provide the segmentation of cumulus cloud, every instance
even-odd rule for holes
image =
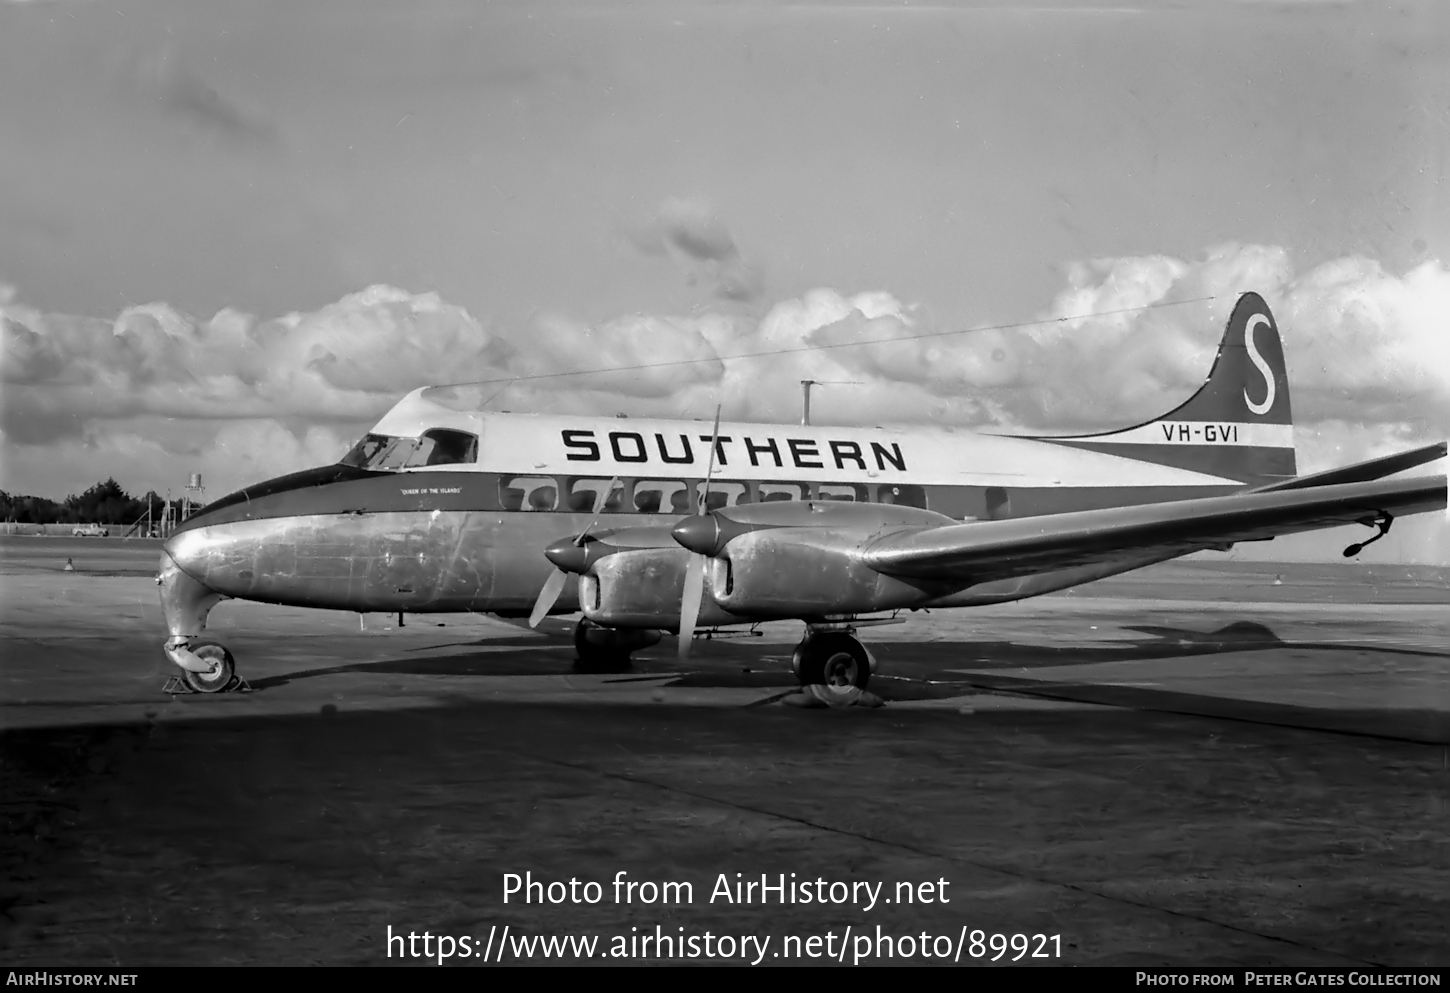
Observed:
[[[727,339],[732,335],[730,319],[719,315],[691,318],[631,315],[590,326],[559,316],[544,316],[535,320],[527,350],[519,353],[510,370],[517,376],[549,375],[586,369],[620,369],[624,372],[570,378],[567,389],[623,394],[646,399],[667,398],[692,385],[719,381],[723,366],[711,341]],[[564,384],[550,384],[545,388],[552,391]]]
[[[1377,261],[1360,258],[1346,258],[1323,265],[1289,284],[1283,298],[1286,317],[1303,336],[1303,341],[1293,343],[1289,354],[1291,382],[1304,396],[1313,416],[1393,421],[1413,411],[1420,423],[1444,433],[1450,426],[1450,309],[1450,273],[1438,262],[1424,262],[1401,278],[1386,273]]]
[[[392,287],[374,286],[310,313],[296,313],[265,322],[229,309],[202,323],[162,302],[126,309],[114,321],[49,314],[11,302],[0,305],[4,339],[4,394],[0,409],[0,426],[14,440],[35,442],[78,433],[87,420],[153,414],[193,419],[300,418],[324,421],[353,421],[377,417],[404,391],[444,379],[483,379],[498,375],[511,349],[463,309],[443,302],[436,294],[413,294]]]
[[[654,256],[672,255],[683,264],[692,283],[702,279],[713,282],[716,296],[727,300],[746,301],[756,298],[763,291],[763,274],[759,266],[743,256],[729,230],[709,203],[700,199],[672,197],[665,200],[648,222],[634,226],[628,233],[630,239],[641,252]]]
[[[60,438],[44,445],[16,444],[6,435],[0,442],[6,457],[0,465],[0,489],[58,497],[81,491],[98,480],[113,476],[127,491],[138,495],[154,489],[164,495],[169,488],[178,498],[189,473],[200,473],[210,499],[262,479],[337,461],[363,428],[311,425],[295,433],[273,419],[190,423],[179,429],[138,419],[119,423],[92,426],[80,436]]]
[[[331,460],[405,392],[419,385],[486,381],[477,394],[493,408],[708,418],[720,403],[727,418],[793,422],[800,417],[800,380],[820,381],[812,409],[818,423],[926,422],[1019,429],[1087,430],[1128,424],[1166,411],[1189,396],[1205,378],[1234,300],[1245,289],[1261,292],[1275,310],[1284,340],[1304,472],[1342,464],[1450,435],[1450,340],[1442,316],[1450,310],[1450,270],[1436,260],[1397,276],[1367,258],[1344,258],[1298,273],[1284,248],[1223,244],[1192,260],[1150,255],[1089,260],[1066,267],[1063,287],[1031,323],[1015,328],[964,330],[933,322],[924,309],[883,290],[847,293],[824,287],[778,302],[756,318],[728,308],[691,315],[626,315],[591,326],[562,315],[542,315],[514,342],[438,295],[376,285],[316,310],[266,320],[228,309],[202,322],[161,302],[129,308],[112,320],[40,312],[0,285],[4,391],[0,411],[10,489],[55,476],[55,465],[91,477],[103,466],[154,466],[171,478],[204,469],[233,484]],[[739,257],[729,234],[697,205],[661,212],[660,245],[704,262]],[[601,367],[621,371],[584,377],[554,374]]]
[[[951,329],[922,327],[898,313],[867,321],[859,310],[812,334],[816,342],[900,337],[899,342],[838,350],[841,369],[861,376],[909,384],[946,401],[969,394],[991,418],[1009,425],[1085,429],[1120,425],[1161,413],[1187,398],[1205,379],[1237,295],[1251,289],[1263,294],[1273,310],[1283,335],[1297,421],[1406,425],[1419,436],[1442,437],[1450,430],[1450,339],[1442,319],[1450,300],[1450,271],[1440,262],[1427,262],[1400,277],[1385,272],[1377,262],[1361,258],[1340,259],[1296,275],[1285,250],[1268,246],[1224,244],[1192,262],[1160,256],[1101,259],[1069,266],[1065,287],[1032,326],[937,337],[912,337]]]

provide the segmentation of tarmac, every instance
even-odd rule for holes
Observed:
[[[252,693],[166,695],[154,540],[0,537],[0,802],[5,814],[0,934],[10,964],[423,964],[388,941],[388,929],[493,942],[493,936],[596,935],[608,943],[648,935],[770,936],[769,964],[821,961],[800,950],[812,935],[858,952],[862,933],[879,939],[864,962],[886,962],[879,936],[1056,935],[1059,952],[1017,963],[1152,965],[1445,965],[1450,958],[1450,569],[1182,561],[1014,605],[916,614],[860,633],[881,664],[871,686],[882,708],[802,709],[788,660],[801,624],[764,624],[756,635],[697,641],[683,662],[669,636],[623,673],[578,672],[566,618],[550,618],[542,632],[475,615],[358,615],[225,601],[213,611],[208,633],[231,649]],[[709,899],[737,877],[884,883],[877,905]],[[600,883],[601,900],[504,901],[507,876]],[[611,881],[689,882],[690,901],[616,901]],[[665,954],[659,947],[599,961],[722,961]]]

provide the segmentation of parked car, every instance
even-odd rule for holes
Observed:
[[[98,524],[87,525],[75,527],[72,532],[73,536],[78,537],[108,537],[109,533],[108,529]]]

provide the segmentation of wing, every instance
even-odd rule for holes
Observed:
[[[1378,480],[1234,494],[1226,496],[997,521],[987,521],[889,534],[864,549],[864,563],[881,573],[902,578],[948,580],[977,583],[1090,564],[1122,554],[1180,554],[1202,548],[1360,522],[1370,524],[1380,519],[1446,507],[1446,476],[1440,475],[1402,480]]]

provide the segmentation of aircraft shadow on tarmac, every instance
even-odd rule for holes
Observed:
[[[1368,651],[1425,657],[1450,657],[1450,652],[1326,642],[1283,641],[1270,628],[1253,621],[1239,621],[1209,632],[1155,625],[1124,626],[1151,640],[1080,645],[1036,645],[1005,641],[912,642],[871,643],[883,669],[871,681],[871,690],[888,702],[998,693],[1044,697],[1128,708],[1430,743],[1450,743],[1450,715],[1437,710],[1325,709],[1276,701],[1239,699],[1159,688],[1038,680],[1009,670],[1090,665],[1104,662],[1178,658],[1289,649],[1360,653]],[[468,677],[526,675],[566,675],[590,671],[578,665],[570,643],[555,638],[547,647],[536,638],[515,637],[424,647],[418,651],[479,648],[477,652],[415,656],[317,668],[255,679],[252,688],[265,691],[299,680],[344,673]],[[634,659],[626,670],[614,669],[621,681],[671,676],[670,685],[696,687],[791,687],[796,683],[789,666],[789,645],[753,643],[698,643],[689,661],[676,661],[668,638],[661,647]],[[1001,674],[952,672],[966,668],[1002,670]]]
[[[789,648],[781,645],[714,643],[700,644],[688,663],[678,663],[670,654],[656,659],[649,652],[624,667],[586,667],[575,659],[570,644],[523,635],[418,647],[407,652],[435,652],[442,648],[455,649],[453,654],[411,655],[378,661],[328,666],[250,680],[254,690],[267,690],[305,679],[345,673],[471,677],[592,673],[644,676],[678,674],[681,685],[721,687],[791,685],[794,679],[788,667]],[[1363,652],[1365,647],[1351,644],[1283,641],[1268,626],[1252,621],[1238,621],[1209,632],[1155,625],[1128,625],[1124,629],[1151,636],[1151,640],[1077,645],[1041,645],[1009,641],[899,642],[871,643],[871,649],[883,663],[883,672],[877,679],[895,682],[896,698],[940,695],[924,686],[909,691],[904,683],[962,684],[962,677],[946,669],[974,668],[1027,669],[1297,648],[1337,652]],[[1374,651],[1425,656],[1443,653],[1377,646]],[[475,653],[456,651],[470,648],[482,649]]]
[[[1155,625],[1125,625],[1121,629],[1151,636],[1151,640],[1063,644],[1035,644],[1010,641],[898,642],[873,643],[870,647],[884,663],[888,658],[893,671],[900,665],[913,670],[943,666],[979,668],[1024,669],[1094,665],[1106,662],[1175,658],[1232,653],[1297,649],[1325,652],[1360,653],[1370,649],[1367,645],[1325,641],[1283,641],[1268,627],[1255,621],[1238,621],[1209,632]],[[1420,656],[1450,657],[1450,653],[1418,648],[1400,648],[1376,645],[1373,652]]]
[[[405,652],[435,651],[444,648],[459,648],[476,647],[499,648],[537,649],[547,646],[554,648],[559,647],[559,640],[555,638],[546,639],[536,635],[520,635],[506,637],[468,640],[441,644],[433,644],[404,649]]]
[[[362,673],[451,676],[500,676],[564,674],[581,671],[575,667],[572,656],[562,645],[543,650],[537,644],[507,653],[490,652],[471,655],[463,654],[391,659],[376,662],[352,663],[249,679],[250,686],[257,691],[283,686],[299,680],[348,673]]]

